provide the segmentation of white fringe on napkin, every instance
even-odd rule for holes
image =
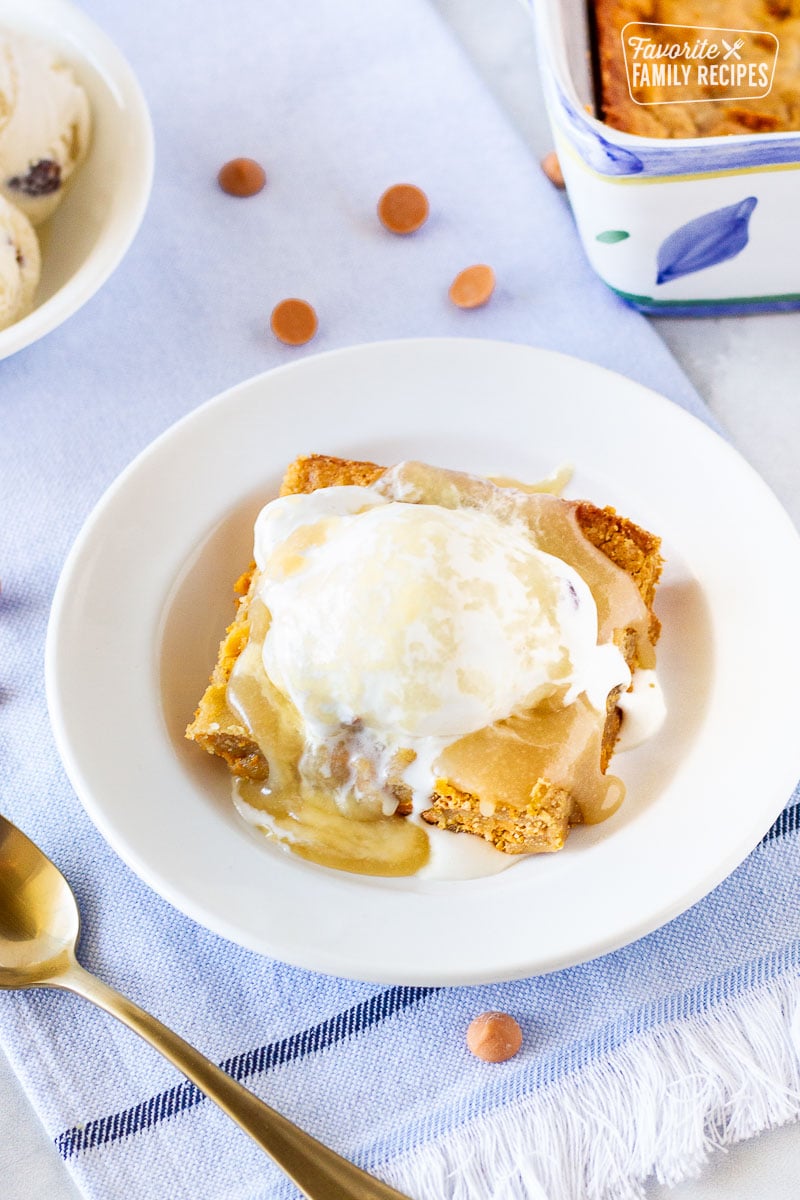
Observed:
[[[420,1200],[640,1200],[646,1179],[670,1185],[697,1174],[711,1151],[800,1117],[800,979],[785,976],[766,987],[748,993],[684,1022],[660,1025],[631,1039],[606,1057],[493,1114],[473,1121],[459,1132],[391,1165],[391,1183]]]

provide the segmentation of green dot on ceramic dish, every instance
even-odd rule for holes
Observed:
[[[627,231],[621,230],[607,230],[596,235],[596,240],[602,243],[612,244],[626,239],[631,236]]]

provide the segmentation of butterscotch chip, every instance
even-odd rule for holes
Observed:
[[[565,181],[558,157],[554,151],[550,151],[541,161],[541,167],[544,173],[554,186],[560,189],[565,189]]]
[[[466,1037],[467,1045],[472,1054],[484,1061],[491,1062],[503,1062],[514,1056],[519,1050],[522,1044],[523,1037],[520,1025],[510,1014],[497,1011],[488,1011],[475,1018],[468,1027]]]
[[[397,184],[387,189],[379,199],[377,210],[382,224],[391,232],[398,234],[407,234],[416,231],[424,224],[429,214],[429,205],[427,197],[421,189],[412,184]]]
[[[317,331],[318,323],[316,312],[311,304],[304,300],[295,298],[287,298],[279,303],[272,311],[270,324],[273,333],[282,342],[288,345],[302,345],[311,340]]]
[[[476,264],[461,271],[454,279],[449,290],[449,297],[454,304],[461,308],[470,309],[478,307],[486,303],[492,295],[495,285],[495,275],[491,267],[485,264]]]
[[[218,174],[218,182],[223,191],[231,195],[241,197],[249,197],[261,191],[266,184],[266,174],[262,166],[254,160],[247,158],[241,157],[229,161],[223,165]]]

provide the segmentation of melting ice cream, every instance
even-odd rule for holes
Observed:
[[[597,644],[597,612],[590,590],[578,573],[564,562],[536,548],[525,529],[476,509],[397,503],[367,488],[341,487],[281,499],[264,508],[256,524],[255,556],[261,575],[259,593],[272,617],[263,647],[263,665],[272,683],[295,705],[311,735],[322,738],[355,721],[384,741],[460,737],[555,697],[564,705],[584,691],[595,707],[604,709],[609,691],[631,677],[617,647]]]

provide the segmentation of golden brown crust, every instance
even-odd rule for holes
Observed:
[[[343,460],[334,456],[316,455],[298,457],[288,468],[284,476],[280,491],[281,496],[300,493],[308,493],[325,487],[349,485],[369,486],[385,473],[386,468],[367,461]]]
[[[197,742],[210,754],[222,757],[234,775],[261,780],[268,778],[269,770],[265,756],[246,728],[235,720],[226,700],[227,684],[235,662],[247,643],[249,632],[248,612],[254,584],[254,563],[236,582],[233,590],[238,597],[236,616],[228,627],[219,647],[218,656],[211,678],[185,735],[190,740]]]
[[[590,0],[601,119],[614,128],[645,137],[679,138],[793,130],[800,129],[800,87],[796,66],[800,55],[800,0]],[[691,26],[709,29],[754,31],[752,42],[769,51],[774,44],[771,38],[758,38],[757,32],[772,34],[777,38],[779,47],[772,85],[767,96],[741,99],[741,88],[690,85],[684,102],[669,102],[676,90],[655,85],[636,88],[631,97],[622,44],[622,31],[628,22],[643,22],[660,26]]]
[[[650,641],[654,646],[660,634],[660,623],[652,608],[663,565],[660,549],[661,539],[620,515],[611,507],[599,508],[587,501],[579,501],[576,510],[576,518],[586,538],[633,579],[650,613]],[[627,660],[630,666],[636,662],[635,646]]]
[[[460,790],[446,780],[438,780],[431,798],[431,809],[421,814],[428,823],[452,832],[468,832],[488,840],[496,849],[508,854],[535,853],[552,853],[562,848],[577,813],[572,797],[564,788],[556,787],[540,779],[532,790],[530,802],[524,807],[496,805],[490,816],[482,814],[480,798]]]
[[[447,781],[438,781],[429,809],[422,815],[428,823],[452,831],[467,831],[481,836],[506,853],[552,852],[562,847],[570,825],[581,819],[578,809],[568,791],[539,779],[525,809],[497,807],[490,816],[480,813],[480,799],[462,791]],[[248,612],[253,583],[253,566],[235,585],[240,596],[235,619],[226,632],[210,682],[185,736],[224,759],[233,773],[260,780],[268,777],[268,764],[249,732],[236,722],[225,701],[226,686],[234,663],[247,641],[249,631]],[[659,539],[609,508],[600,508],[585,500],[576,504],[576,518],[587,539],[630,575],[651,612],[651,642],[658,638],[659,626],[651,607],[662,564]],[[369,461],[344,460],[331,456],[314,455],[297,458],[286,471],[280,495],[312,492],[325,487],[347,485],[369,486],[387,469]],[[609,698],[601,754],[601,768],[604,772],[613,753],[620,726],[620,715],[614,692]],[[635,667],[637,659],[637,638],[634,630],[621,630],[616,639],[628,665]],[[401,814],[411,810],[407,796],[399,796]]]

